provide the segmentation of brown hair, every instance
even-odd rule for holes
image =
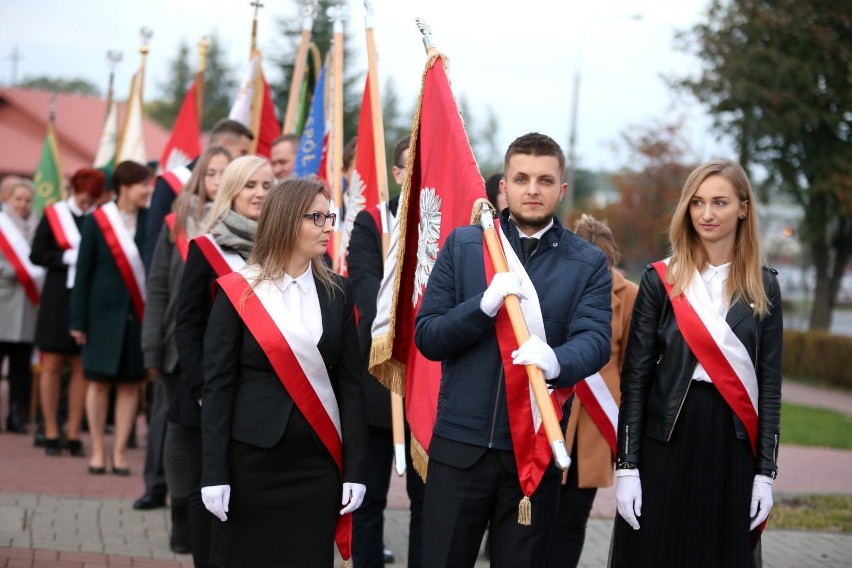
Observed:
[[[580,218],[575,224],[574,231],[577,235],[601,249],[605,253],[610,268],[613,268],[620,260],[620,253],[615,241],[611,230],[607,223],[596,219],[592,216],[587,214],[582,214]]]
[[[139,183],[149,181],[153,176],[152,170],[146,166],[134,161],[126,160],[117,165],[113,173],[112,179],[113,187],[117,195],[120,195],[122,186],[130,186]]]
[[[560,171],[564,173],[565,165],[565,157],[560,145],[547,135],[533,132],[521,136],[514,140],[509,146],[506,152],[504,160],[504,171],[507,171],[510,158],[516,154],[521,154],[533,156],[552,156],[557,158]]]
[[[762,281],[762,259],[759,240],[758,220],[753,191],[746,173],[739,164],[731,160],[719,159],[702,164],[690,174],[684,185],[669,228],[669,237],[672,255],[667,272],[667,281],[672,283],[674,295],[680,294],[690,282],[696,270],[704,270],[709,261],[709,257],[693,224],[690,214],[690,203],[699,186],[710,177],[718,175],[729,181],[741,201],[749,204],[746,216],[738,222],[735,238],[734,253],[726,289],[732,303],[739,298],[752,304],[754,315],[764,316],[769,313],[769,303]]]
[[[173,242],[178,235],[185,231],[188,216],[192,214],[196,226],[200,226],[204,213],[203,204],[208,201],[205,185],[206,172],[212,159],[216,156],[223,155],[231,162],[233,156],[224,146],[211,146],[204,151],[198,159],[190,177],[175,200],[172,208],[176,215],[175,222],[171,232]],[[194,211],[190,211],[193,196],[197,196],[197,206]]]
[[[247,261],[248,265],[258,265],[260,272],[252,285],[265,280],[276,280],[283,277],[292,255],[303,218],[318,194],[329,197],[329,189],[322,180],[304,178],[290,177],[275,184],[267,195],[258,223],[254,247]],[[320,255],[311,260],[313,275],[331,295],[341,288],[336,276],[326,264]]]

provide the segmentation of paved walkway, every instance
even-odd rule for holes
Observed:
[[[32,437],[1,433],[0,438],[0,568],[77,568],[134,567],[191,568],[190,556],[172,554],[168,547],[169,509],[140,512],[132,509],[132,503],[143,491],[141,474],[144,457],[144,449],[130,450],[127,457],[134,475],[129,478],[90,475],[86,472],[87,460],[69,457],[49,458],[32,446]],[[774,488],[779,495],[798,493],[852,493],[852,452],[782,445],[779,464],[781,473]],[[764,536],[764,564],[767,568],[824,567],[836,568],[852,566],[852,535],[842,534],[774,530],[770,528]],[[584,567],[605,567],[614,510],[612,490],[601,490],[596,500],[580,565]],[[386,540],[398,558],[395,566],[405,566],[407,546],[407,501],[403,480],[393,476],[386,521]],[[798,403],[832,408],[852,413],[852,395],[789,383],[784,384],[784,398]],[[476,568],[489,566],[488,560],[481,556]]]

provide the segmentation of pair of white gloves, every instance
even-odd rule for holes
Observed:
[[[229,503],[231,490],[230,485],[219,485],[215,486],[208,486],[201,489],[202,500],[206,508],[222,522],[227,521],[227,513],[229,510]],[[340,511],[341,515],[354,511],[362,504],[366,491],[366,485],[355,483],[343,483],[342,500],[341,505],[345,506]]]
[[[547,343],[537,336],[533,335],[512,354],[514,365],[535,365],[543,371],[546,381],[557,379],[561,371],[561,367],[553,350]],[[511,272],[501,272],[495,274],[490,284],[484,293],[480,303],[480,310],[490,317],[495,317],[502,306],[507,295],[516,295],[520,301],[526,299],[521,287],[521,277]]]
[[[642,493],[639,469],[622,469],[616,471],[616,498],[618,514],[635,530],[639,530],[640,526],[637,517],[641,517],[642,499]],[[749,530],[753,530],[767,519],[773,505],[772,490],[772,478],[764,475],[756,475],[754,478],[749,515],[752,520]]]

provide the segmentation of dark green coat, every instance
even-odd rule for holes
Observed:
[[[141,349],[141,324],[133,309],[130,296],[101,230],[93,216],[88,215],[83,225],[75,283],[71,297],[70,329],[87,333],[87,341],[82,350],[82,362],[85,370],[116,377],[119,370],[122,352],[126,350],[126,366],[121,379],[144,377],[145,371]],[[147,209],[139,209],[137,227],[134,240],[140,252],[144,244],[148,213]]]

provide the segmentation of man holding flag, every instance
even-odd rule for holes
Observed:
[[[414,342],[425,357],[442,363],[436,422],[432,433],[423,516],[424,566],[474,566],[485,527],[490,523],[490,557],[493,567],[544,566],[557,511],[561,473],[551,462],[551,454],[532,398],[524,365],[539,366],[551,388],[567,388],[602,368],[610,356],[611,278],[604,253],[562,227],[554,215],[568,185],[561,183],[565,156],[555,140],[532,132],[515,140],[505,153],[505,179],[499,183],[509,205],[500,217],[498,230],[511,272],[495,274],[480,226],[465,226],[455,229],[446,239],[431,272],[416,320]],[[532,337],[519,347],[502,302],[510,293],[518,297]]]

